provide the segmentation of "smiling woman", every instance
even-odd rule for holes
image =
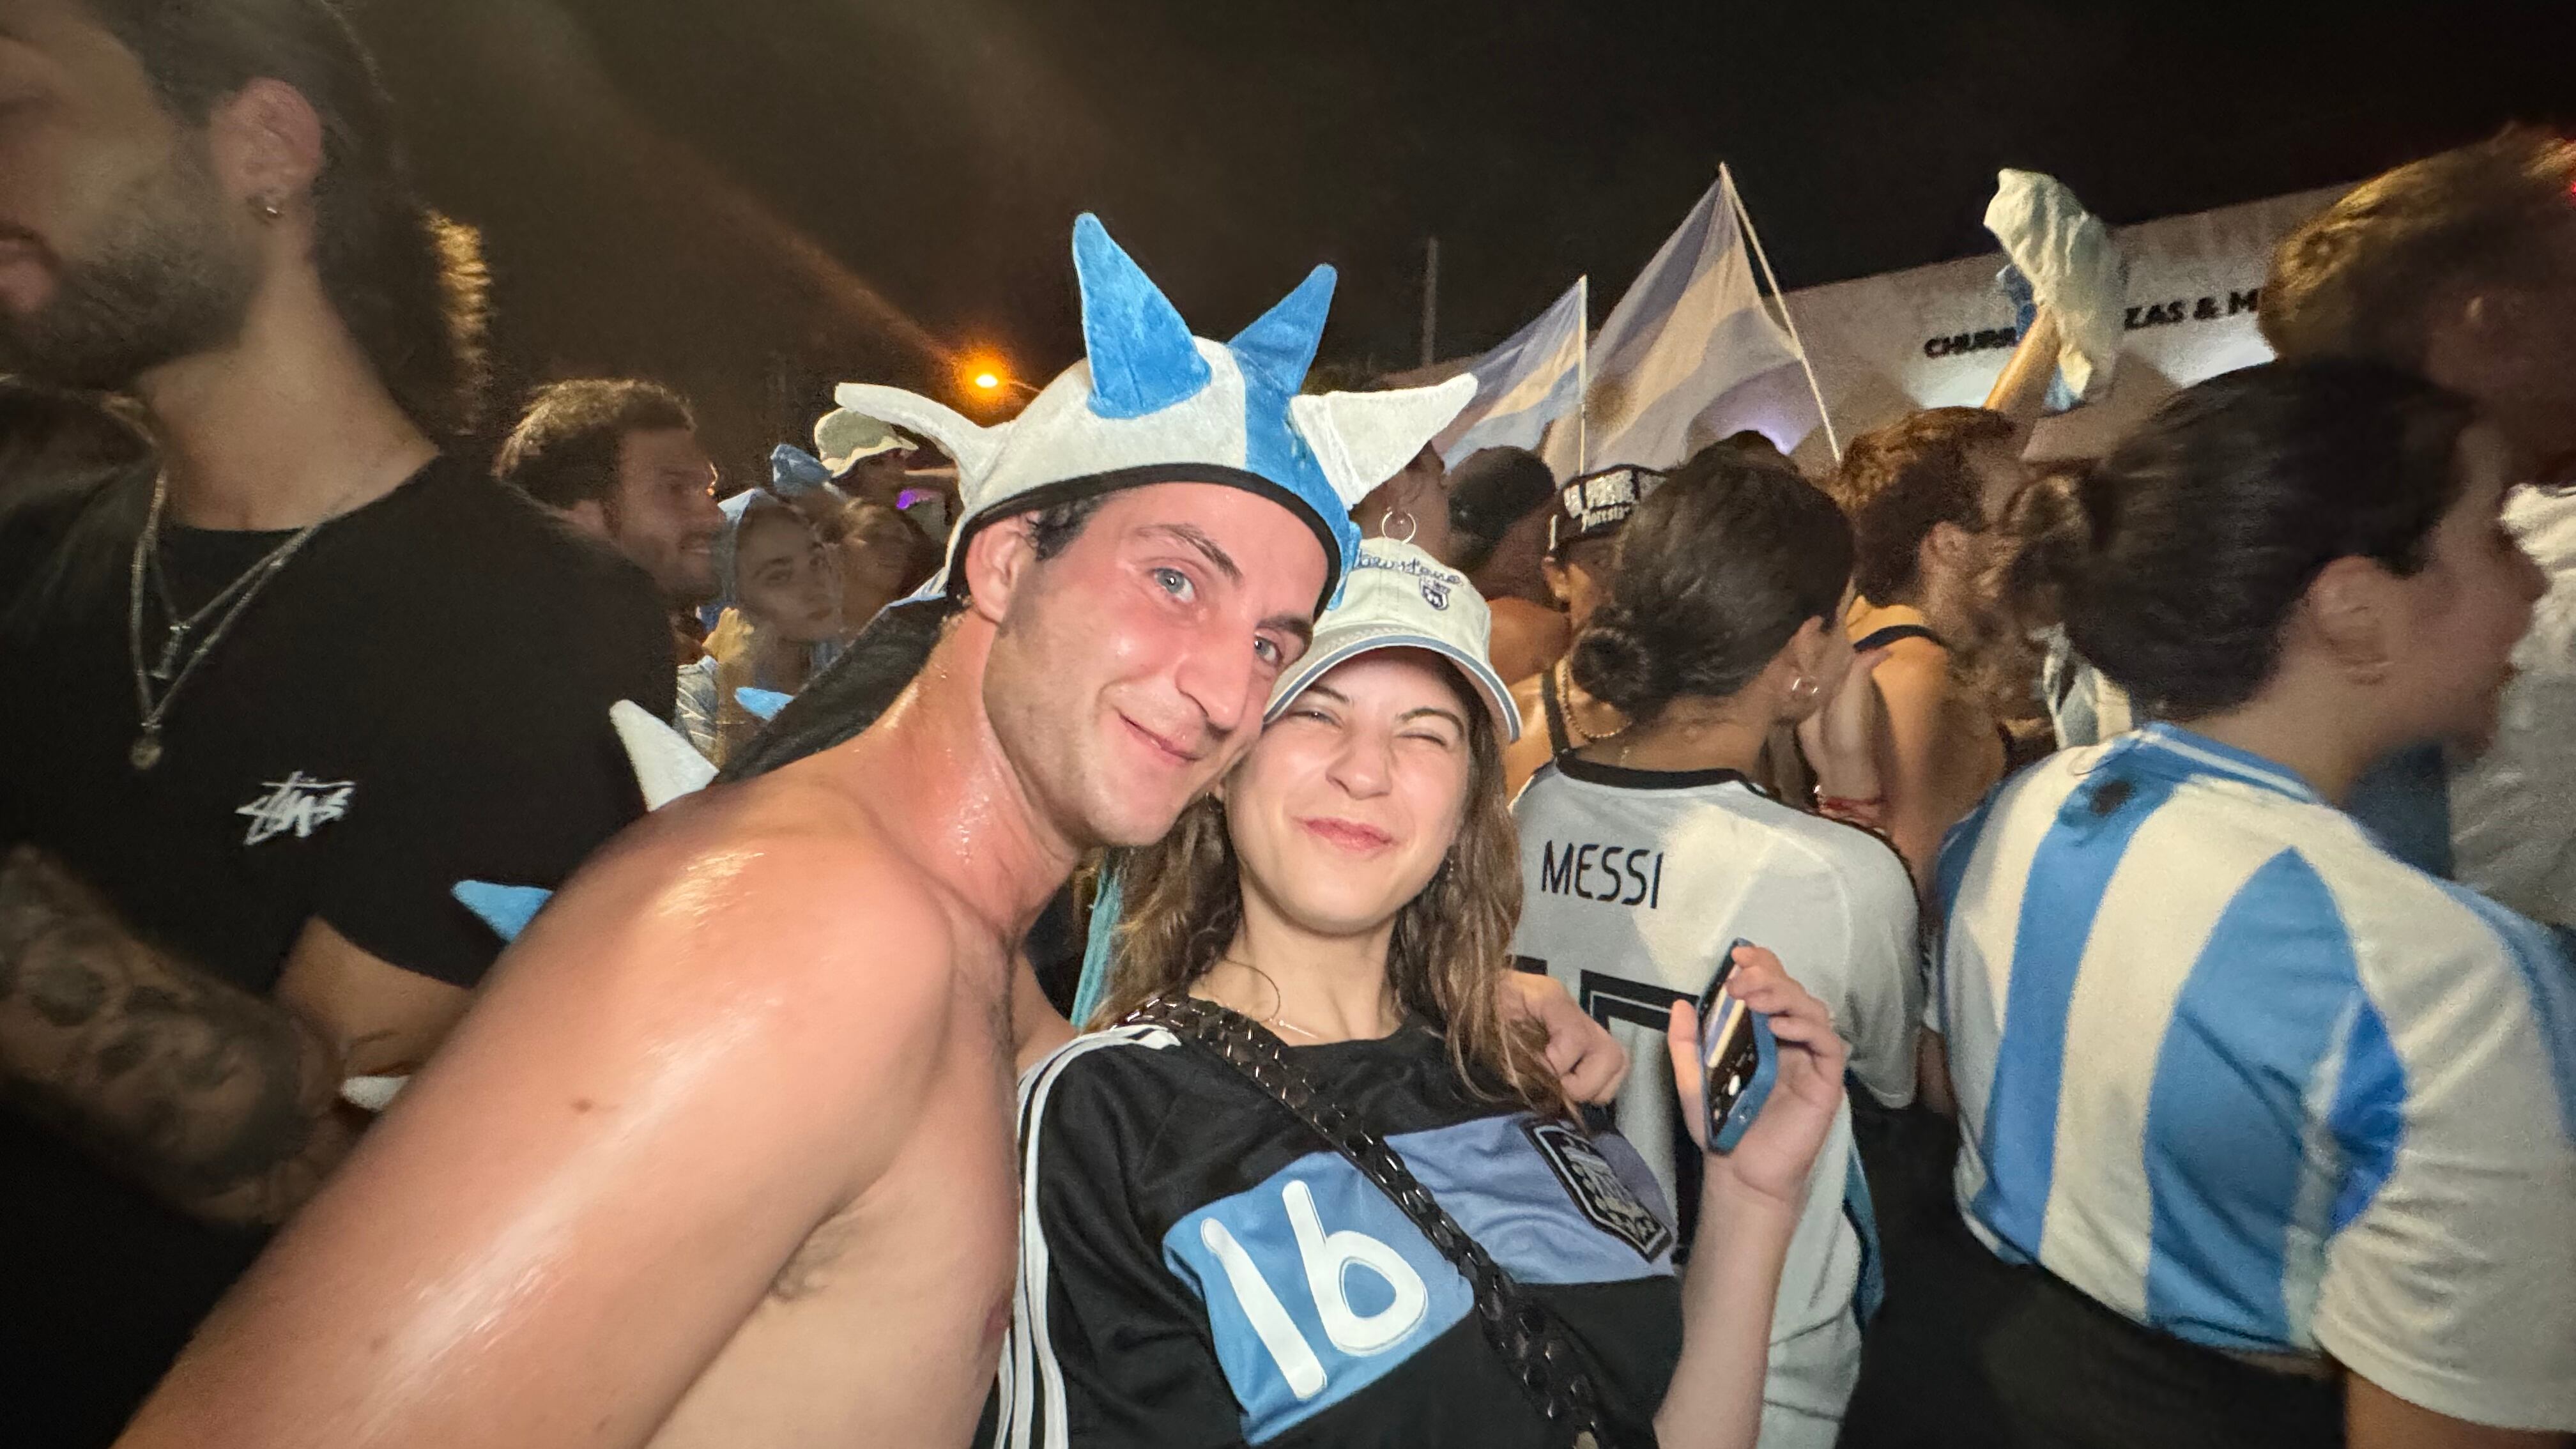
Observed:
[[[1105,1030],[1067,1045],[1026,1078],[1022,1299],[998,1405],[1005,1444],[1547,1445],[1582,1425],[1594,1444],[1750,1445],[1758,1417],[1764,1333],[1796,1195],[1839,1102],[1842,1051],[1821,1011],[1764,952],[1747,951],[1733,990],[1775,1025],[1786,1086],[1732,1154],[1712,1161],[1701,1220],[1729,1243],[1679,1284],[1671,1218],[1634,1150],[1577,1125],[1530,1025],[1497,1006],[1520,895],[1512,824],[1501,793],[1501,743],[1519,720],[1487,658],[1488,610],[1466,579],[1411,546],[1372,539],[1355,561],[1346,598],[1319,622],[1311,648],[1271,686],[1266,729],[1242,763],[1158,845],[1130,854]],[[1542,1327],[1517,1341],[1484,1326],[1506,1320]],[[1684,1045],[1680,1083],[1695,1099],[1700,1078]],[[1675,1017],[1675,1041],[1696,1035],[1687,1010]]]

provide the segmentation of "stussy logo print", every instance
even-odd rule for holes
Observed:
[[[318,781],[293,770],[285,780],[264,782],[269,792],[234,811],[251,820],[244,837],[245,846],[255,845],[290,830],[299,838],[309,838],[316,828],[345,816],[355,785],[350,781]]]

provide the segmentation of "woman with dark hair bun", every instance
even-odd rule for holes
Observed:
[[[1515,805],[1526,898],[1512,950],[1563,983],[1625,1042],[1635,1065],[1617,1103],[1618,1123],[1687,1214],[1700,1158],[1674,1116],[1672,1071],[1652,1049],[1667,1002],[1697,998],[1740,938],[1771,947],[1792,977],[1830,1007],[1858,1081],[1889,1106],[1911,1100],[1921,993],[1914,890],[1901,860],[1880,837],[1779,801],[1753,780],[1774,729],[1795,724],[1835,809],[1873,819],[1881,804],[1870,746],[1870,655],[1859,665],[1839,623],[1853,562],[1852,531],[1832,501],[1786,466],[1736,454],[1696,458],[1643,500],[1624,530],[1606,594],[1570,655],[1573,682],[1632,721],[1624,731],[1565,752],[1531,778]],[[1874,1299],[1862,1194],[1846,1103],[1806,1183],[1771,1322],[1761,1441],[1769,1449],[1832,1445],[1858,1372],[1861,1328]]]
[[[2005,1262],[2033,1266],[1981,1355],[2023,1440],[2076,1446],[2524,1443],[2491,1430],[2576,1430],[2576,974],[2528,921],[2394,859],[2340,808],[2364,770],[2398,744],[2486,731],[2542,580],[2499,520],[2512,469],[2507,444],[2461,397],[2375,363],[2269,364],[2209,380],[2176,397],[2108,458],[2011,510],[2023,544],[1999,577],[2158,722],[2099,746],[2062,752],[2004,785],[1943,847],[1935,895],[1946,914],[1937,1004],[1963,1131],[1953,1184],[1967,1226]]]

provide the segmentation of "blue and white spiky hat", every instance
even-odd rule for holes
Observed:
[[[1089,212],[1074,223],[1073,254],[1081,295],[1086,356],[1040,392],[1014,420],[987,427],[917,393],[872,384],[841,384],[834,395],[841,408],[908,428],[937,442],[957,463],[962,506],[935,589],[942,587],[964,543],[986,522],[1117,488],[1174,480],[1228,484],[1276,498],[1310,524],[1332,567],[1323,601],[1333,600],[1360,544],[1349,508],[1403,467],[1473,397],[1474,379],[1463,376],[1434,387],[1366,393],[1298,394],[1323,330],[1336,274],[1320,265],[1289,295],[1227,343],[1195,337],[1170,302]]]

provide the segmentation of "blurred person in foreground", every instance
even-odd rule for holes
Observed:
[[[2276,245],[2257,317],[2266,339],[2282,359],[2368,358],[2413,371],[2477,401],[2513,448],[2519,489],[2508,503],[2507,521],[2552,580],[2515,659],[2518,671],[2488,738],[2406,741],[2355,785],[2350,811],[2409,863],[2468,883],[2538,920],[2576,925],[2576,754],[2567,726],[2576,716],[2576,501],[2567,496],[2576,485],[2576,145],[2541,130],[2515,127],[2490,140],[2403,165],[2352,190]],[[2066,645],[2061,632],[2050,649],[2045,693],[2062,745],[2092,744],[2141,721],[2130,698]]]
[[[953,535],[943,587],[903,613],[928,615],[928,655],[867,729],[656,811],[537,915],[449,1049],[412,1083],[358,1168],[330,1186],[198,1337],[128,1435],[133,1445],[560,1443],[752,1446],[963,1442],[987,1393],[1010,1312],[1018,1195],[1011,1125],[1014,1068],[1069,1035],[1016,953],[1031,924],[1088,849],[1152,841],[1251,744],[1271,682],[1299,656],[1356,543],[1349,503],[1455,415],[1467,389],[1297,398],[1331,292],[1324,267],[1227,344],[1193,337],[1173,307],[1088,214],[1073,229],[1088,352],[1005,428],[983,429],[934,401],[891,388],[843,385],[843,405],[931,434],[959,461],[977,508]],[[874,704],[884,665],[815,679],[777,722],[790,743],[812,741],[797,720]],[[920,639],[878,623],[851,652]]]
[[[364,1119],[336,1103],[344,1077],[405,1072],[437,1049],[498,947],[448,891],[462,877],[553,883],[641,808],[606,715],[619,697],[667,709],[672,675],[652,591],[622,561],[567,532],[456,449],[480,403],[481,274],[470,237],[428,211],[409,187],[387,100],[338,12],[316,0],[4,0],[0,34],[0,369],[64,389],[132,394],[156,456],[13,512],[0,527],[0,668],[21,683],[0,726],[0,1437],[44,1446],[106,1443],[261,1242],[338,1165]]]
[[[2259,316],[2265,336],[2282,358],[2365,357],[2407,368],[2472,399],[2513,447],[2516,479],[2536,484],[2513,495],[2505,519],[2550,577],[2490,736],[2421,742],[2398,752],[2361,784],[2354,809],[2406,857],[2548,922],[2576,926],[2576,189],[2576,144],[2538,131],[2514,129],[2488,142],[2418,161],[2360,186],[2283,240],[2276,249]]]
[[[1984,1368],[2022,1442],[2080,1446],[2544,1446],[2576,1426],[2576,974],[2539,927],[2394,857],[2342,808],[2371,764],[2413,739],[2475,737],[2489,726],[2542,580],[2501,519],[2517,460],[2510,440],[2461,396],[2379,363],[2272,363],[2204,381],[2173,398],[2095,468],[2043,479],[2014,511],[2013,596],[2040,606],[2153,723],[2101,745],[2060,752],[1998,790],[1943,846],[1936,893],[1945,920],[1935,1006],[1962,1132],[1953,1185],[1967,1227],[2022,1280],[1999,1324],[1977,1334]]]

